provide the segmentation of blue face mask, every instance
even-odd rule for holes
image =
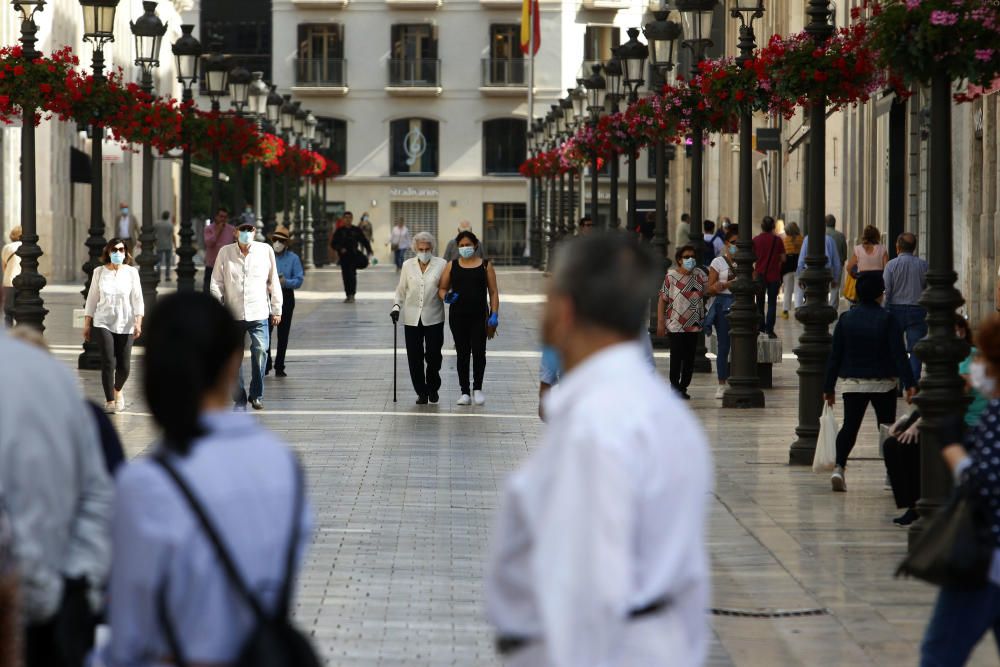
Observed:
[[[472,246],[462,246],[464,247],[459,247],[458,251],[461,257],[467,259],[473,257],[476,249]]]
[[[682,263],[682,265],[685,269],[689,271],[695,268],[696,264],[695,258],[685,258]]]
[[[125,254],[121,252],[111,252],[110,255],[110,262],[114,265],[120,265],[124,262]]]
[[[735,245],[732,245],[728,246],[728,251],[730,255],[735,255],[737,251],[737,247]]]
[[[239,243],[246,245],[250,244],[253,238],[253,232],[249,231],[240,230],[238,234]]]
[[[127,208],[122,208],[121,210],[121,214],[123,217],[128,215],[129,213],[129,209]]]

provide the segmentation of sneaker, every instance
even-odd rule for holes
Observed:
[[[460,406],[467,406],[471,405],[472,399],[468,394],[462,394],[458,400],[457,400],[456,404]]]
[[[263,406],[261,398],[255,398],[250,401],[250,405],[256,410],[263,410]]]
[[[426,405],[428,402],[428,398],[425,396],[418,396],[417,400],[415,401],[416,405]]]
[[[781,317],[783,318],[781,319],[788,320],[789,318],[789,311],[785,310],[784,312],[783,310]]]
[[[685,400],[691,400],[691,396],[685,391],[687,390],[683,390],[679,392],[680,397]]]
[[[484,394],[481,390],[475,390],[473,394],[474,401],[475,405],[480,406],[484,405],[486,401],[486,398]]]
[[[836,465],[830,479],[832,490],[836,492],[846,492],[845,470],[843,466]]]
[[[283,369],[276,369],[275,372],[276,377],[287,377],[287,372]]]
[[[104,411],[107,414],[115,414],[118,410],[116,401],[113,400],[105,402]]]
[[[234,401],[233,411],[236,412],[240,411],[245,412],[247,409],[247,404],[248,403],[244,402]]]
[[[908,526],[914,522],[919,516],[915,509],[910,508],[905,511],[905,513],[899,517],[893,519],[893,523],[902,526]]]
[[[715,399],[722,399],[724,396],[726,388],[726,384],[720,384],[717,389],[715,393]]]
[[[125,397],[124,393],[120,391],[116,399],[116,405],[117,411],[123,411],[126,406]]]
[[[439,402],[439,394],[436,392],[431,392],[428,397],[430,405],[431,404],[438,404]]]

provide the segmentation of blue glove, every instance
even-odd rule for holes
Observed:
[[[490,314],[487,322],[488,326],[496,328],[498,327],[499,321],[498,314],[494,312]]]
[[[459,294],[453,291],[449,291],[444,298],[444,303],[451,305],[455,303],[459,299]]]

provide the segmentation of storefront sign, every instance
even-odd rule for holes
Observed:
[[[390,187],[389,192],[390,196],[397,197],[435,197],[439,196],[439,190],[436,188],[421,188],[409,186],[407,187]]]

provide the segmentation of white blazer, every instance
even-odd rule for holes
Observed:
[[[433,257],[425,271],[421,271],[417,258],[408,259],[403,264],[395,296],[394,309],[402,309],[402,319],[405,326],[417,326],[421,321],[426,326],[438,324],[444,322],[444,304],[438,296],[438,288],[442,274],[448,264],[443,258]]]

